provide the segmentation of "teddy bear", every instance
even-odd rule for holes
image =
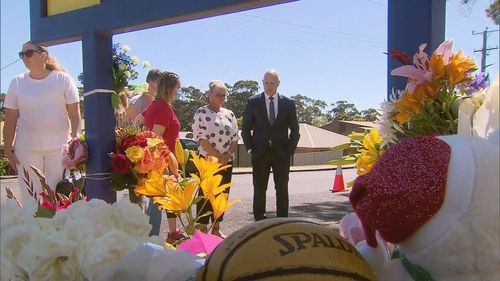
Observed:
[[[349,223],[352,227],[347,229],[347,234],[351,234],[350,241],[356,244],[357,248],[376,273],[378,280],[388,281],[395,280],[425,280],[448,281],[500,280],[500,263],[499,240],[500,229],[499,192],[499,160],[498,129],[489,135],[493,141],[483,138],[458,135],[436,137],[432,136],[412,137],[395,144],[380,158],[370,172],[357,178],[350,195],[350,202],[357,217],[351,217]],[[388,248],[384,241],[395,246],[400,258],[388,257]],[[356,234],[356,219],[364,232]]]

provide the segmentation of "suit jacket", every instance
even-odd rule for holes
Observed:
[[[265,99],[265,94],[263,93],[249,97],[243,116],[242,137],[247,150],[252,149],[252,157],[264,154],[270,139],[274,150],[283,157],[288,157],[293,155],[297,146],[300,136],[295,104],[294,101],[280,94],[278,96],[278,113],[275,122],[271,126],[268,116]]]

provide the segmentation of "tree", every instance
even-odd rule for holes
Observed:
[[[331,104],[332,108],[328,113],[333,117],[333,120],[358,120],[360,119],[359,112],[356,108],[355,105],[344,100],[341,100]]]
[[[316,100],[299,94],[291,97],[295,102],[297,112],[298,120],[301,123],[313,124],[313,120],[324,120],[321,118],[325,116],[324,111],[327,106],[326,102],[320,100]]]
[[[500,23],[500,0],[495,0],[494,2],[490,4],[490,6],[486,9],[485,10],[486,15],[497,25],[499,25]],[[465,5],[473,5],[477,1],[475,0],[461,0],[461,3]]]
[[[224,106],[225,107],[233,111],[233,112],[237,118],[242,117],[244,109],[246,105],[248,98],[257,93],[259,89],[258,82],[251,80],[238,80],[232,87],[226,84],[228,87],[228,98]]]
[[[500,0],[496,0],[496,1],[490,4],[489,9],[488,7],[485,11],[487,16],[491,18],[496,25],[499,25],[500,23]]]
[[[84,83],[84,75],[82,71],[77,77],[78,80],[81,85],[85,84]]]
[[[372,121],[377,121],[379,115],[380,115],[377,110],[373,109],[374,108],[369,108],[369,109],[361,111],[360,116],[361,114],[361,118],[365,121],[369,121],[374,122]]]
[[[198,89],[192,86],[181,88],[176,99],[174,100],[173,104],[174,110],[178,118],[181,125],[181,131],[192,131],[193,117],[198,108],[202,106],[207,104],[207,92],[202,92]]]

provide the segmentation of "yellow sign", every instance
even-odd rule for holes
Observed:
[[[79,9],[91,6],[100,4],[100,0],[47,0],[47,15],[50,16],[59,14]]]

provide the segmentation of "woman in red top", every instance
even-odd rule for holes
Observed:
[[[173,109],[172,104],[180,87],[180,80],[178,75],[172,72],[164,71],[158,79],[158,86],[156,98],[138,118],[141,124],[143,120],[144,127],[162,137],[170,150],[174,152],[175,142],[178,138],[180,127],[180,123]],[[150,223],[153,227],[150,234],[153,235],[159,235],[161,222],[161,213],[156,206],[153,205],[151,199],[147,212],[150,217]],[[167,243],[172,243],[183,237],[182,233],[176,229],[176,216],[172,213],[167,213],[167,220],[169,229],[169,233],[167,239]],[[175,161],[169,161],[169,169],[174,175],[178,176],[178,167]],[[170,157],[175,157],[171,152]]]

